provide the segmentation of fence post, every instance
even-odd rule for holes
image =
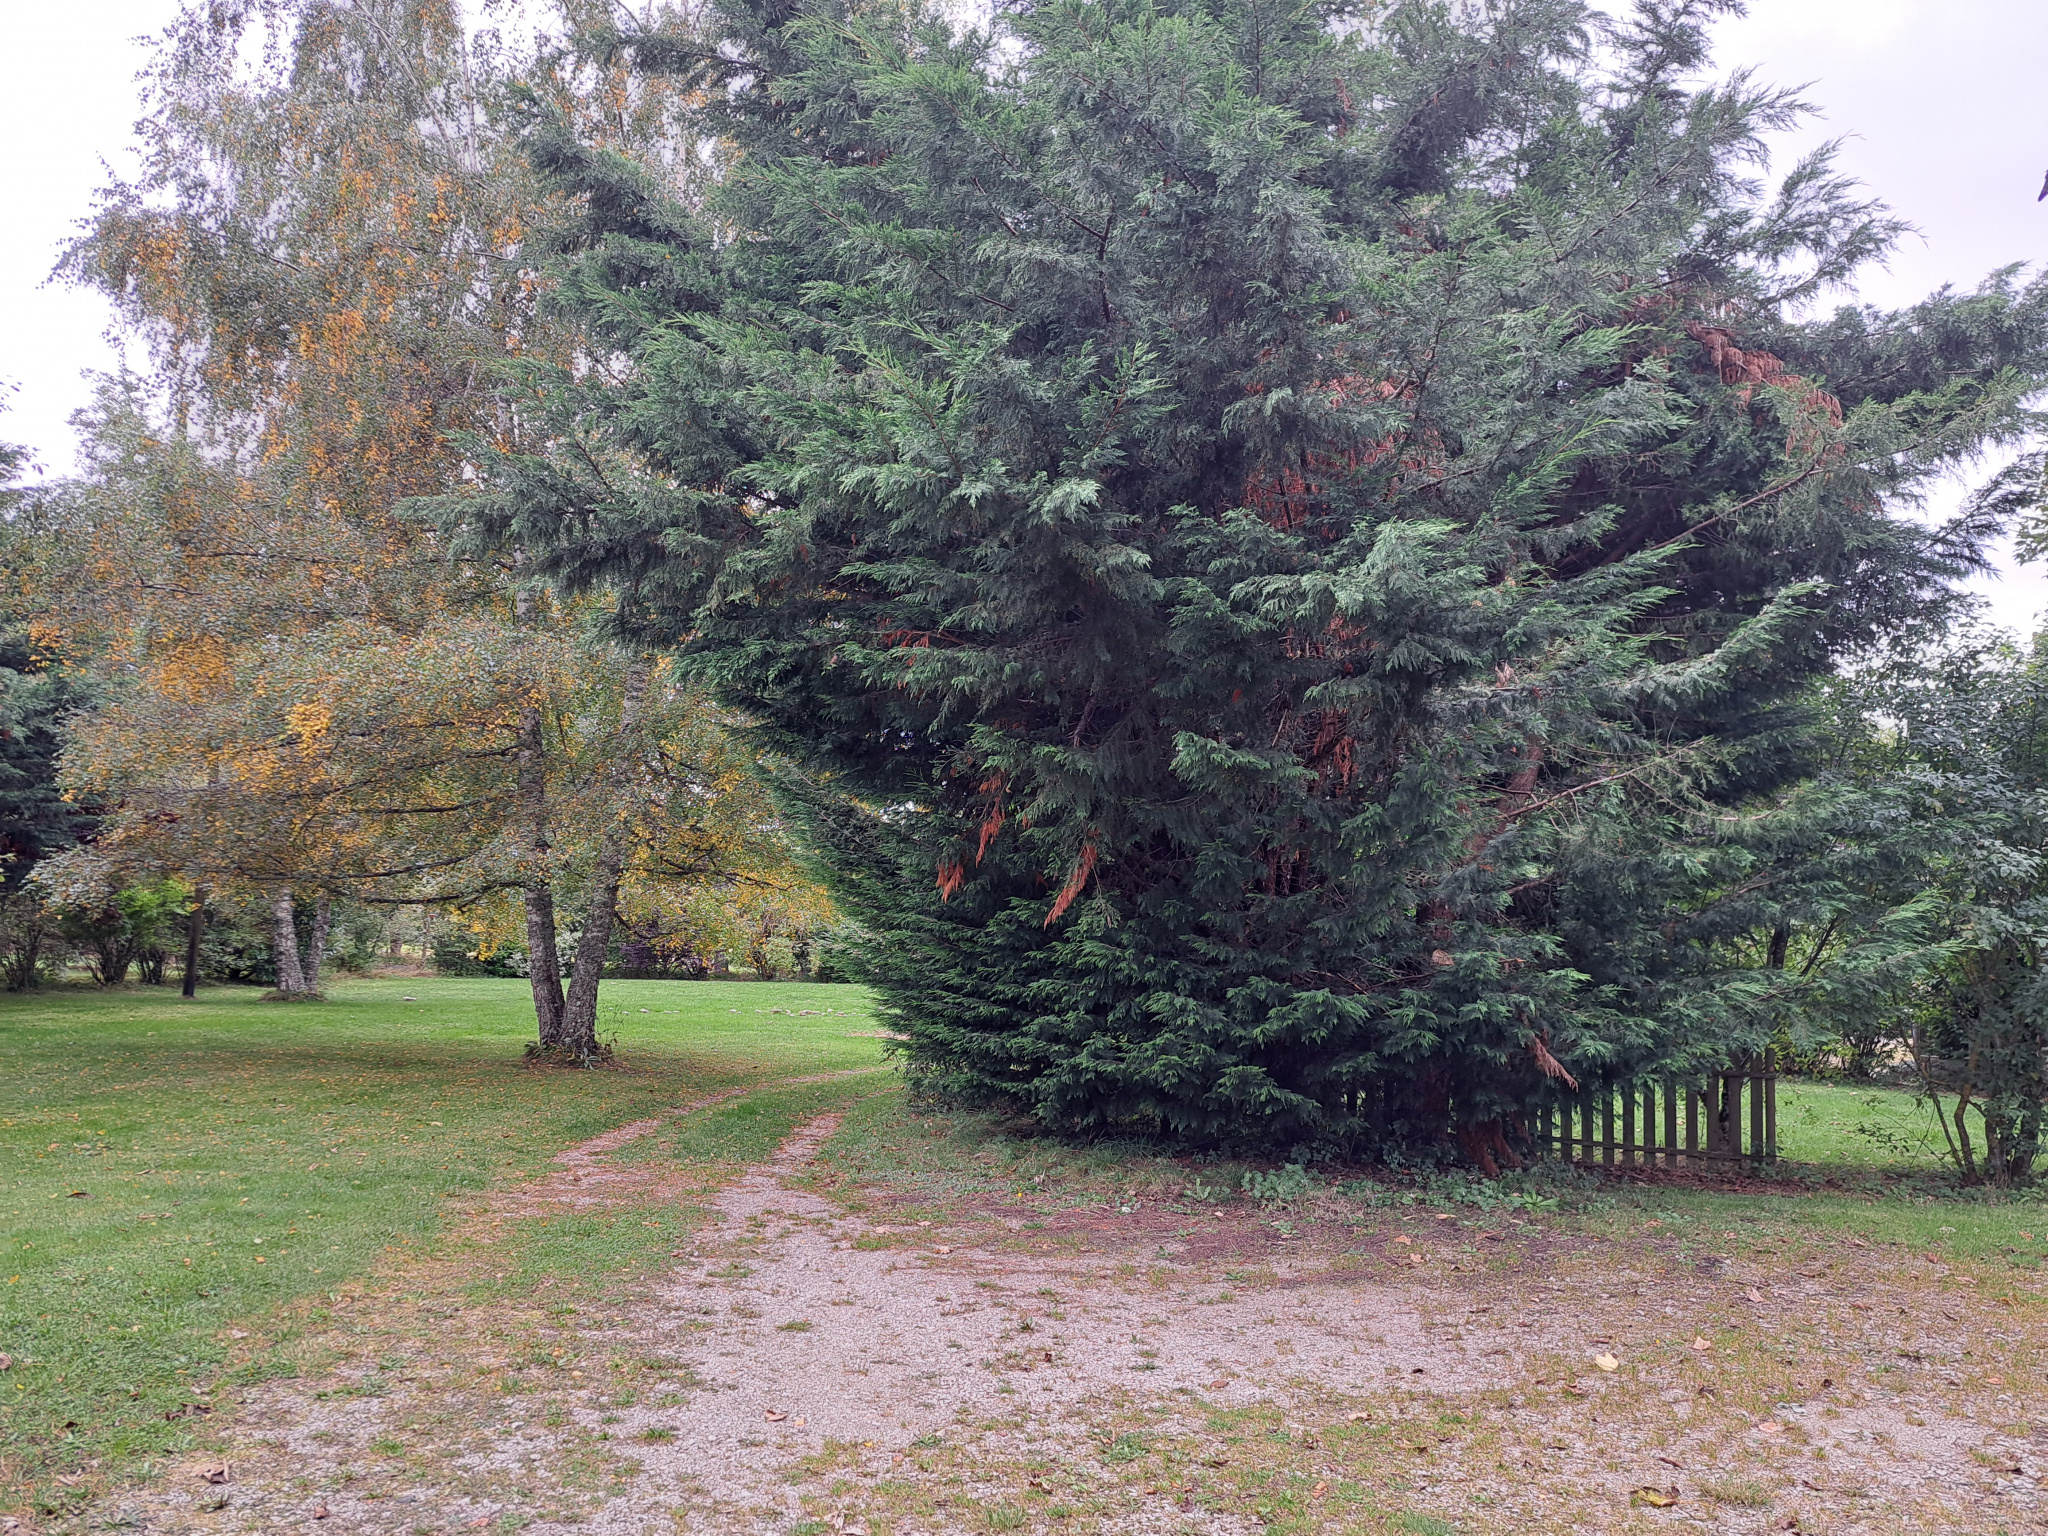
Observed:
[[[1751,1058],[1748,1064],[1750,1101],[1749,1108],[1750,1130],[1749,1161],[1753,1167],[1760,1167],[1766,1157],[1766,1123],[1763,1064],[1767,1058],[1762,1054]]]
[[[1665,1167],[1675,1167],[1678,1160],[1677,1109],[1676,1098],[1677,1088],[1674,1081],[1667,1077],[1664,1081],[1664,1127]]]
[[[1615,1158],[1615,1109],[1613,1085],[1609,1082],[1602,1085],[1600,1105],[1600,1125],[1601,1163],[1604,1168],[1612,1168]]]
[[[1765,1081],[1766,1105],[1765,1129],[1766,1133],[1766,1158],[1774,1165],[1778,1158],[1778,1148],[1776,1102],[1776,1086],[1777,1068],[1774,1048],[1767,1048],[1765,1055],[1766,1076]]]

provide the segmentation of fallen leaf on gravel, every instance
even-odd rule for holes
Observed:
[[[490,1522],[490,1517],[486,1515],[467,1522],[468,1528],[482,1528],[488,1526]]]
[[[1613,1372],[1617,1370],[1619,1365],[1618,1359],[1611,1354],[1604,1353],[1594,1357],[1593,1363],[1601,1370],[1605,1372]]]
[[[1217,1390],[1227,1386],[1227,1378],[1220,1378],[1208,1384],[1207,1390]]]
[[[1402,1234],[1395,1237],[1393,1241],[1398,1244],[1409,1244],[1413,1242],[1409,1236]]]
[[[805,1417],[799,1416],[794,1421],[794,1426],[799,1428],[806,1427],[807,1421]]]
[[[1347,1415],[1347,1422],[1363,1422],[1370,1419],[1370,1414],[1365,1412],[1356,1412]]]
[[[1682,1464],[1672,1458],[1660,1455],[1656,1459],[1663,1463],[1676,1469],[1683,1470]]]
[[[1993,1386],[2003,1386],[2005,1383],[2002,1377],[1993,1375],[1984,1378],[1986,1383]]]
[[[230,1470],[228,1464],[223,1463],[208,1467],[199,1468],[196,1474],[200,1480],[216,1485],[223,1484],[229,1480]]]
[[[1763,1296],[1756,1288],[1747,1288],[1744,1293],[1745,1297],[1753,1303],[1761,1303],[1765,1300]]]
[[[935,1251],[940,1254],[948,1254],[952,1251],[950,1245],[935,1245]]]
[[[324,1504],[316,1508],[312,1513],[311,1518],[315,1520],[323,1520],[330,1517],[330,1509]]]
[[[1865,1241],[1853,1238],[1848,1238],[1849,1245],[1858,1248],[1868,1248],[1869,1245]]]
[[[672,1250],[669,1255],[672,1257],[684,1257],[688,1255],[685,1250]]]
[[[787,1418],[788,1414],[784,1411],[769,1409],[764,1412],[765,1419],[770,1422],[781,1422]]]
[[[1311,1491],[1312,1496],[1320,1498],[1326,1494],[1328,1490],[1328,1485],[1326,1481],[1319,1481],[1314,1486]]]
[[[0,1352],[0,1371],[4,1371],[11,1368],[13,1361],[11,1356]]]
[[[1709,1352],[1712,1348],[1712,1343],[1702,1336],[1696,1336],[1692,1342],[1692,1349],[1701,1352]]]
[[[1644,1486],[1632,1491],[1632,1502],[1657,1508],[1667,1508],[1677,1504],[1677,1489],[1659,1489],[1652,1486]]]
[[[1768,1435],[1782,1434],[1786,1426],[1778,1421],[1765,1421],[1757,1426],[1759,1432]]]

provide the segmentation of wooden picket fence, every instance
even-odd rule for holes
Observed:
[[[1756,1166],[1777,1161],[1775,1053],[1767,1051],[1711,1075],[1705,1082],[1647,1081],[1590,1087],[1538,1115],[1534,1139],[1539,1150],[1564,1161],[1606,1167],[1702,1166],[1744,1161]]]

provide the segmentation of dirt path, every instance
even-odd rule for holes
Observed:
[[[550,1161],[561,1171],[544,1179],[494,1192],[487,1208],[496,1217],[531,1215],[567,1209],[600,1208],[647,1195],[649,1175],[660,1176],[657,1169],[616,1165],[607,1161],[609,1155],[658,1132],[682,1118],[761,1092],[874,1076],[893,1070],[886,1067],[868,1067],[833,1073],[807,1075],[739,1085],[680,1105],[662,1113],[625,1124],[557,1153]]]
[[[546,1309],[463,1308],[419,1276],[408,1321],[375,1320],[396,1353],[357,1358],[313,1377],[251,1389],[228,1432],[224,1483],[185,1467],[123,1512],[149,1530],[420,1532],[464,1529],[788,1533],[1012,1530],[1243,1534],[1267,1530],[1872,1532],[2048,1530],[2034,1482],[2048,1430],[2037,1426],[2039,1299],[1995,1298],[1919,1257],[1850,1248],[1801,1270],[1729,1257],[1675,1276],[1668,1255],[1525,1228],[1471,1232],[1409,1212],[1372,1231],[1306,1237],[1254,1212],[1079,1211],[978,1202],[911,1223],[885,1192],[856,1214],[801,1186],[840,1117],[823,1114],[708,1201],[716,1215],[631,1308],[554,1322]],[[563,1153],[558,1173],[491,1202],[495,1222],[662,1200],[662,1167],[605,1160],[655,1119]]]

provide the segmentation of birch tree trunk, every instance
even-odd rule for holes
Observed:
[[[306,995],[308,989],[301,965],[299,948],[293,917],[293,895],[290,887],[279,887],[274,894],[272,906],[273,943],[277,975],[277,988],[280,993],[294,997]]]
[[[564,1058],[588,1063],[597,1057],[596,1012],[599,982],[616,915],[616,901],[630,836],[632,759],[630,735],[638,719],[651,672],[652,658],[643,654],[635,658],[626,676],[619,728],[624,745],[611,774],[614,794],[611,817],[601,840],[592,875],[590,909],[579,939],[563,1015],[560,1050]]]
[[[539,1045],[546,1054],[562,1049],[565,1005],[556,935],[556,918],[549,858],[551,849],[544,749],[539,706],[530,704],[520,711],[518,788],[527,829],[528,875],[522,891],[530,968],[530,984],[536,1013]]]
[[[302,971],[307,993],[318,993],[320,984],[320,973],[330,926],[330,895],[323,891],[316,899],[314,922]]]

